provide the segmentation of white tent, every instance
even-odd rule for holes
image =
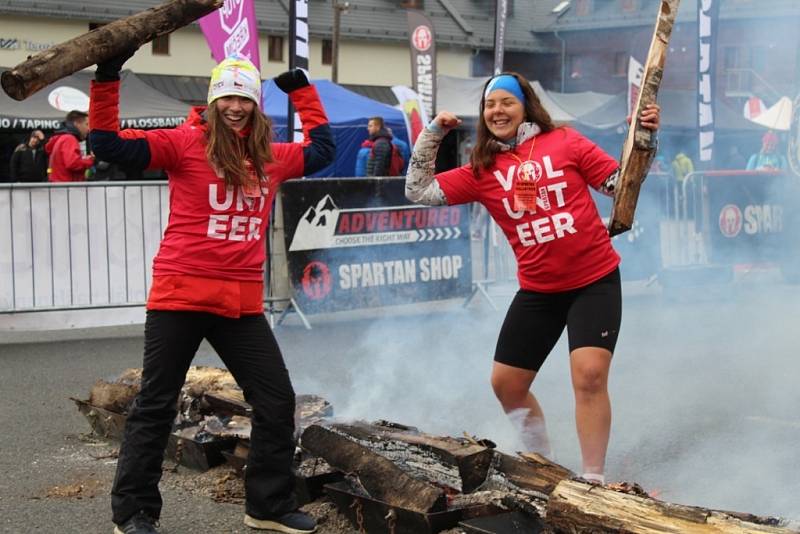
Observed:
[[[454,113],[461,118],[477,118],[482,89],[489,77],[464,78],[445,75],[437,75],[437,94],[436,105],[438,110],[446,110]],[[555,123],[564,123],[573,121],[575,116],[560,106],[541,85],[538,81],[533,81],[530,85]]]
[[[790,129],[792,113],[792,101],[787,97],[781,97],[777,103],[750,120],[755,123],[770,129],[786,131]]]

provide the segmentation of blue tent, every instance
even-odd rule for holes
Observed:
[[[387,127],[391,129],[394,136],[408,142],[408,137],[402,111],[370,99],[348,90],[328,80],[313,80],[331,124],[337,147],[336,162],[311,176],[324,177],[328,176],[343,177],[354,176],[357,153],[363,141],[367,139],[367,123],[371,116],[382,116]],[[273,122],[277,140],[285,140],[287,136],[286,130],[287,96],[270,80],[263,82],[262,91],[263,109]]]

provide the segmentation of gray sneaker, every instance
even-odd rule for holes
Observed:
[[[141,511],[120,525],[115,526],[114,534],[159,534],[156,528],[158,522],[142,511]]]
[[[307,534],[315,532],[316,528],[316,522],[312,517],[305,513],[300,511],[296,511],[287,513],[275,518],[267,519],[258,519],[246,514],[244,521],[245,525],[254,529],[291,534]]]

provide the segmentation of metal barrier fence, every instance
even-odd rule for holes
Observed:
[[[15,312],[143,305],[151,282],[151,263],[166,226],[169,208],[166,182],[100,182],[52,184],[0,184],[0,308],[0,312]]]

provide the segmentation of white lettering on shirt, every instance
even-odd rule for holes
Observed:
[[[516,226],[516,231],[522,245],[528,247],[562,238],[569,234],[574,234],[578,232],[574,227],[574,220],[571,214],[564,212],[550,216],[546,216],[521,223]]]

